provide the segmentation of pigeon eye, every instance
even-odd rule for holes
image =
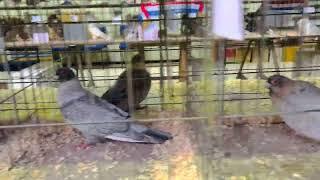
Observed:
[[[306,90],[305,86],[304,88],[299,89],[300,92],[304,92]]]
[[[275,85],[279,84],[279,80],[274,80],[271,82],[274,86]]]

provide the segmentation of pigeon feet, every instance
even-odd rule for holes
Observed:
[[[248,78],[246,77],[241,73],[238,73],[236,78],[238,79],[245,80]]]
[[[257,75],[257,79],[258,78],[265,80],[269,78],[265,75],[266,74],[261,73],[258,73]]]
[[[140,106],[140,105],[135,108],[138,110],[146,109],[148,107],[146,106]]]
[[[93,148],[95,146],[86,143],[83,143],[76,145],[76,149],[79,150],[85,150]]]

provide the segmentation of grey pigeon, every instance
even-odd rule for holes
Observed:
[[[72,126],[80,131],[86,139],[88,145],[93,145],[106,139],[116,140],[120,141],[140,143],[150,143],[154,144],[158,143],[162,143],[172,138],[171,134],[159,130],[151,129],[143,125],[133,122],[127,113],[106,101],[84,89],[83,88],[72,70],[66,67],[57,69],[56,74],[61,83],[59,86],[57,100],[63,115],[67,122],[72,123],[84,123],[89,122],[102,123],[100,124],[77,124]],[[128,122],[122,122],[124,121],[130,121]],[[120,122],[113,122],[118,121]]]
[[[140,103],[146,98],[148,94],[151,87],[151,80],[150,73],[145,69],[145,65],[143,57],[141,55],[137,54],[132,59],[132,82],[133,98],[134,108],[137,109],[141,109]],[[116,82],[111,88],[102,95],[102,98],[106,100],[124,111],[127,112],[129,111],[128,98],[128,88],[127,75],[127,71],[125,71],[121,73]]]
[[[296,131],[296,133],[316,140],[320,140],[320,89],[311,83],[305,81],[293,80],[281,75],[273,75],[267,79],[267,84],[270,91],[270,95],[274,106],[281,112],[284,112],[281,115],[286,124],[291,128]]]

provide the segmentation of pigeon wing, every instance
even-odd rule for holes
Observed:
[[[121,73],[116,82],[115,85],[110,88],[107,92],[102,95],[102,98],[115,105],[119,104],[123,101],[126,101],[128,97],[127,92],[127,81],[126,79],[127,71],[125,71]]]

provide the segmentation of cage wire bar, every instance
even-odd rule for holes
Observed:
[[[81,79],[84,79],[84,76],[82,62],[83,57],[81,57],[80,53],[82,53],[78,46],[74,47],[76,48],[74,49],[67,44],[65,44],[65,46],[69,46],[70,50],[70,55],[66,55],[66,60],[69,67],[71,66],[72,62],[76,63],[77,68],[75,69],[79,69],[79,71]],[[10,7],[6,7],[6,9],[13,10],[19,9],[19,14],[23,10],[28,10],[32,8],[28,7],[25,7],[21,6],[23,7],[13,7],[15,8]],[[38,109],[37,104],[38,106],[37,98],[35,98],[36,94],[35,96],[34,88],[31,88],[33,92],[33,96],[34,104],[37,106],[33,109]],[[31,71],[31,81],[37,80],[37,83],[39,83],[41,88],[41,86],[42,80],[40,81],[33,77],[33,73]],[[86,57],[87,53],[85,49],[85,59],[87,66],[91,66],[90,65],[90,60]],[[167,68],[168,73],[167,78],[171,78],[170,72],[170,68]],[[15,44],[11,44],[11,46],[13,45],[14,46],[19,44],[23,46],[28,44],[21,43],[17,43]],[[165,46],[166,57],[168,57],[168,53],[167,46]],[[60,11],[66,7],[60,6],[62,7],[57,7]],[[170,66],[169,62],[169,58],[166,58],[168,62],[167,66],[169,67]],[[162,90],[161,96],[163,99],[163,86],[161,92]],[[163,70],[161,70],[160,75],[163,76]],[[47,11],[47,12],[52,8],[48,6]],[[73,6],[69,7],[67,8],[76,8],[76,6],[72,7]],[[24,15],[20,14],[18,16],[22,17]],[[163,39],[163,38],[161,33],[161,38],[159,39]],[[163,44],[163,42],[162,41],[161,46],[162,48]],[[164,62],[160,59],[160,63]],[[38,91],[42,94],[42,90]],[[23,107],[19,109],[23,111]],[[31,67],[30,71],[34,70]],[[163,81],[160,77],[160,81],[162,82]],[[85,21],[84,21],[83,23],[89,23]],[[10,84],[14,84],[11,81]],[[23,85],[24,87],[24,83],[20,83]],[[23,91],[24,94],[27,91]],[[42,108],[38,108],[42,110],[44,109]],[[39,23],[42,24],[47,24],[45,23]],[[167,44],[165,39],[165,44]],[[89,67],[89,72],[91,68]],[[167,36],[164,38],[167,39]],[[7,15],[8,17],[11,15]],[[161,20],[160,18],[160,22],[162,22]],[[24,52],[27,53],[27,51]],[[90,71],[89,74],[91,74]],[[15,98],[15,96],[12,97]],[[123,7],[122,5],[121,8]],[[25,108],[28,109],[30,108]]]
[[[79,59],[78,57],[77,59]],[[261,45],[260,44],[260,46],[261,46]],[[260,59],[261,59],[261,58],[260,57]],[[80,64],[79,65],[80,67]]]
[[[165,27],[164,27],[166,24],[166,13],[164,7],[164,0],[160,0],[160,5],[159,10],[160,8],[160,18],[162,19],[164,19],[159,21],[160,31],[160,47],[159,45],[160,53],[160,76],[163,77],[164,75],[163,62],[164,64],[163,49],[163,42],[166,46],[167,45],[166,43],[167,31]],[[160,79],[160,102],[163,103],[164,99],[164,84],[163,79]],[[163,107],[161,104],[161,109],[163,109]],[[166,48],[165,51],[167,52]]]
[[[295,62],[288,65],[280,61],[285,57],[277,54],[290,46],[289,39],[298,39],[298,43],[294,44],[301,51],[319,43],[318,36],[300,34],[293,36],[286,35],[272,36],[264,35],[267,27],[265,18],[270,17],[279,18],[284,16],[301,17],[301,12],[277,14],[268,11],[269,1],[244,1],[244,6],[248,9],[255,9],[251,12],[256,11],[258,6],[264,3],[261,14],[258,13],[257,30],[262,36],[248,36],[244,42],[235,42],[227,40],[213,41],[210,36],[199,37],[186,33],[171,37],[168,32],[168,21],[177,20],[183,21],[183,18],[172,18],[168,16],[164,0],[159,1],[159,19],[144,19],[144,23],[158,23],[159,29],[159,40],[149,42],[141,40],[128,40],[122,36],[109,41],[98,39],[93,40],[88,37],[80,40],[51,40],[41,43],[29,39],[21,41],[4,40],[5,47],[1,55],[1,61],[4,67],[0,80],[7,86],[1,94],[0,103],[2,117],[10,122],[2,125],[0,129],[50,127],[70,125],[56,120],[60,113],[55,99],[58,82],[53,77],[55,69],[63,64],[76,69],[78,77],[85,88],[99,96],[113,85],[122,71],[127,69],[127,77],[129,113],[139,121],[148,122],[165,122],[182,121],[190,124],[196,132],[199,171],[204,179],[210,179],[214,176],[212,159],[220,160],[214,156],[214,146],[224,146],[223,133],[220,128],[224,123],[226,118],[232,118],[237,119],[249,116],[267,116],[280,114],[271,109],[270,101],[266,90],[261,86],[267,76],[276,73],[300,76],[299,72],[319,72],[319,65],[310,64],[296,66]],[[120,24],[139,23],[139,20],[132,18],[126,19],[128,14],[134,14],[139,11],[140,3],[123,5],[114,3],[104,4],[93,3],[85,5],[85,1],[69,6],[60,5],[58,1],[46,2],[40,6],[41,10],[36,7],[20,5],[11,6],[4,0],[4,6],[0,8],[1,15],[5,18],[18,17],[23,20],[24,24],[13,24],[14,27],[37,27],[44,32],[48,25],[82,25],[85,34],[90,34],[89,25],[93,23],[100,24],[110,30],[107,35],[116,34],[120,28],[108,14],[112,14],[112,9],[120,9]],[[142,104],[149,107],[145,110],[135,110],[132,78],[132,56],[138,53],[143,54],[144,62],[151,75],[152,89]],[[89,12],[98,17],[94,20],[82,18],[75,22],[51,22],[43,21],[34,23],[27,19],[26,12],[44,17],[54,14],[54,10],[59,10],[62,16],[64,11],[74,11],[79,17]],[[211,31],[211,2],[203,1],[205,8],[203,17],[191,17],[189,21],[202,19],[202,25],[206,30]],[[32,56],[36,63],[16,71],[12,71],[12,62],[28,58],[24,56]],[[229,56],[227,52],[230,48],[239,50],[241,57],[237,57],[241,62],[228,62]],[[166,117],[159,115],[152,117],[152,113],[160,114],[169,110],[179,112],[178,116]],[[55,53],[54,47],[64,47],[58,52],[60,58],[51,60],[42,60]],[[277,27],[274,31],[284,32],[293,27],[283,27],[285,22],[280,22],[281,27]],[[97,50],[90,50],[91,45],[102,44],[107,46]],[[236,79],[240,69],[247,79]],[[200,68],[194,68],[193,62],[199,59]],[[308,1],[313,3],[317,9],[320,1]],[[124,49],[118,48],[121,43],[127,44]],[[249,52],[252,57],[250,61],[246,61]],[[88,122],[80,124],[94,124],[98,122]],[[272,47],[268,45],[266,41],[271,41]],[[45,121],[44,117],[49,118],[49,122]],[[316,12],[308,17],[318,15]],[[197,58],[192,57],[197,52]],[[200,79],[194,81],[195,76]],[[145,118],[148,114],[152,118]],[[170,162],[169,157],[165,161]],[[183,2],[193,2],[187,0]],[[113,32],[113,27],[117,32]]]
[[[82,67],[80,67],[82,65],[78,62],[78,65],[81,70]],[[81,58],[77,57],[77,61],[80,61],[78,60]],[[83,72],[81,72],[81,76],[83,76]],[[167,51],[166,50],[166,52],[167,52]],[[169,76],[168,75],[168,77],[169,77]]]
[[[55,85],[56,81],[52,79],[54,69],[62,63],[66,63],[68,67],[73,67],[77,70],[77,74],[85,87],[93,88],[90,82],[108,80],[115,80],[117,76],[109,77],[102,79],[98,75],[92,76],[90,72],[92,68],[89,53],[85,47],[81,50],[82,42],[75,45],[69,42],[62,41],[57,44],[66,47],[65,50],[59,53],[61,63],[52,61],[46,62],[40,61],[37,65],[26,69],[29,71],[28,78],[23,80],[18,78],[13,81],[10,68],[6,68],[9,74],[8,85],[11,86],[18,84],[22,85],[21,92],[15,92],[13,88],[8,88],[12,90],[12,94],[7,98],[14,100],[10,105],[13,105],[13,109],[5,108],[6,104],[8,101],[4,99],[1,110],[2,112],[7,111],[15,113],[17,117],[13,118],[18,120],[19,112],[31,112],[32,117],[41,120],[41,124],[38,124],[40,122],[32,122],[37,124],[31,124],[15,126],[1,126],[2,129],[11,128],[45,127],[57,125],[66,125],[62,123],[50,123],[42,124],[43,119],[40,118],[38,113],[58,110],[58,108],[55,104],[55,100],[47,97],[56,95],[47,92],[46,84]],[[168,47],[168,37],[160,32],[160,52],[161,56],[160,61],[160,74],[152,73],[156,75],[160,75],[160,78],[155,79],[161,82],[160,91],[160,103],[148,103],[151,105],[166,104],[163,99],[164,93],[164,79],[167,78],[169,88],[173,86],[172,79],[179,79],[179,76],[173,77],[173,74],[177,74],[179,72],[171,72],[171,62],[168,51],[172,51]],[[26,42],[10,42],[6,42],[6,48],[11,47],[18,47],[20,48],[34,46],[38,46],[37,50],[39,54],[46,53],[51,53],[53,49],[49,50],[55,45],[49,41],[48,43]],[[22,6],[13,7],[9,7],[9,5],[4,5],[7,6],[1,10],[7,13],[6,17],[11,17],[10,11],[18,10],[18,16],[23,18],[22,11],[27,11],[32,10],[35,8]],[[120,52],[122,57],[128,66],[131,63],[128,57],[132,50],[120,51],[110,49],[105,52]],[[56,6],[44,8],[49,16],[49,10],[57,8],[60,12],[66,8],[76,8],[77,6],[72,7]],[[166,16],[164,12],[164,17],[162,17],[158,20],[160,22],[161,32],[165,32]],[[38,68],[42,66],[48,67],[43,71],[44,75],[38,74]],[[180,118],[182,120],[203,119],[203,117],[187,117],[185,118]],[[164,78],[164,64],[165,60],[167,64],[167,74]],[[186,99],[184,94],[178,95],[174,95],[173,89],[170,96],[180,96]],[[32,51],[27,50],[27,48],[21,53],[32,54]],[[194,47],[189,46],[185,47],[185,51],[190,51]],[[176,102],[172,104],[185,104],[189,102],[189,99],[185,102]],[[127,82],[130,82],[130,67],[127,67],[129,77]],[[35,25],[43,25],[46,26],[48,23],[41,22]],[[179,118],[164,118],[168,120],[178,120]],[[24,26],[34,25],[27,21]],[[88,24],[88,20],[82,20],[81,23]],[[19,93],[20,93],[24,94],[22,102]],[[15,51],[11,51],[11,54],[21,54]],[[129,99],[132,99],[132,96],[129,89]],[[90,42],[85,40],[83,44],[90,44]],[[187,34],[186,37],[187,41],[191,41]],[[23,78],[22,72],[17,71]],[[53,116],[56,116],[57,112],[53,112]],[[29,90],[31,90],[31,100],[30,97]],[[4,65],[8,66],[7,60]],[[19,102],[15,101],[18,96]],[[161,5],[162,11],[163,13],[163,5]],[[85,6],[81,6],[81,8],[86,8]],[[73,23],[64,23],[68,25]],[[84,76],[89,76],[89,79],[88,79]],[[162,119],[153,119],[157,121]],[[89,71],[88,74],[83,72]],[[192,76],[186,75],[187,78]],[[122,5],[118,7],[124,8]],[[180,50],[178,48],[172,50]],[[88,87],[87,85],[87,81],[89,81]],[[131,101],[131,109],[132,107],[132,100]],[[96,79],[92,80],[92,78],[98,78]],[[17,124],[24,122],[17,122]],[[112,21],[106,21],[110,23]]]

